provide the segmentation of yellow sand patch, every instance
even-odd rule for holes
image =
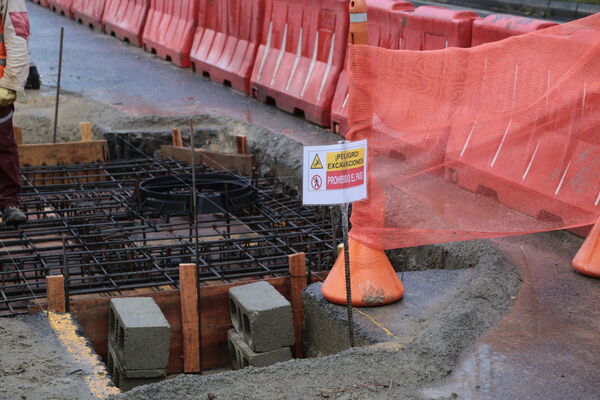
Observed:
[[[88,345],[86,339],[77,334],[77,327],[70,314],[59,314],[48,311],[48,316],[49,324],[55,332],[57,337],[63,346],[76,362],[89,366],[89,373],[83,377],[91,393],[98,399],[103,399],[112,394],[117,394],[121,391],[114,386],[108,377],[108,373],[104,365],[99,358]]]

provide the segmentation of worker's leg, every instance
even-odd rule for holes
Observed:
[[[3,209],[7,207],[19,207],[20,176],[20,172],[18,150],[14,133],[13,124],[13,118],[14,106],[0,107],[0,207]]]

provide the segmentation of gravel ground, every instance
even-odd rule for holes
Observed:
[[[86,367],[78,364],[66,352],[57,339],[44,314],[39,313],[33,316],[20,316],[12,318],[0,318],[0,399],[5,400],[25,399],[30,400],[59,400],[75,400],[94,399],[84,381]]]

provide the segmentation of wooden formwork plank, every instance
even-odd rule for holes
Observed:
[[[81,142],[91,142],[92,140],[92,124],[89,122],[81,122],[80,125],[81,138]]]
[[[305,253],[296,253],[288,256],[289,260],[290,282],[290,294],[293,314],[293,318],[295,333],[295,358],[301,358],[303,354],[302,347],[302,330],[304,319],[304,310],[301,293],[307,286],[307,275]]]
[[[195,149],[195,161],[196,165],[204,164],[216,170],[235,170],[240,174],[246,176],[251,176],[254,162],[254,156],[250,154],[222,153],[213,152],[203,149]],[[162,145],[161,150],[163,158],[172,158],[181,161],[191,163],[191,152],[189,147],[183,147],[168,145]]]
[[[197,284],[197,269],[195,264],[180,264],[179,269],[180,285],[182,330],[183,340],[183,361],[185,373],[197,373],[201,371],[200,354],[200,341]]]
[[[19,156],[21,166],[35,166],[52,165],[75,164],[99,162],[106,161],[106,140],[99,140],[88,142],[76,142],[49,144],[27,144],[19,146]]]
[[[172,145],[175,147],[183,147],[182,135],[181,134],[180,130],[176,128],[173,128],[172,131]]]
[[[46,276],[48,310],[59,313],[65,313],[66,311],[65,291],[64,282],[64,275],[54,275],[52,276]]]
[[[238,154],[248,154],[248,150],[247,137],[244,135],[238,135],[237,137],[236,135],[237,150]]]
[[[22,144],[23,139],[22,136],[23,129],[20,127],[14,127],[14,132],[16,144],[19,146],[23,145]]]
[[[202,311],[201,319],[202,329],[202,369],[207,370],[227,367],[229,363],[227,340],[227,332],[232,326],[229,316],[228,293],[230,288],[258,280],[249,278],[247,281],[211,286],[202,286],[200,294]],[[111,297],[103,297],[98,295],[94,298],[71,297],[71,312],[75,316],[85,335],[92,343],[95,350],[102,358],[106,359],[108,343],[108,319]],[[156,292],[152,289],[148,289],[148,293],[125,296],[123,297],[151,297],[155,300],[171,326],[171,339],[167,374],[183,373],[183,342],[180,291],[176,290]],[[291,281],[289,277],[265,279],[271,284],[288,300],[292,302]],[[46,307],[44,302],[32,302],[29,308],[30,315]],[[327,276],[326,272],[312,273],[313,282],[321,281]]]

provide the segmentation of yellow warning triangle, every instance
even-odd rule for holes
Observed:
[[[323,166],[318,154],[317,153],[311,165],[311,169],[323,169]]]

